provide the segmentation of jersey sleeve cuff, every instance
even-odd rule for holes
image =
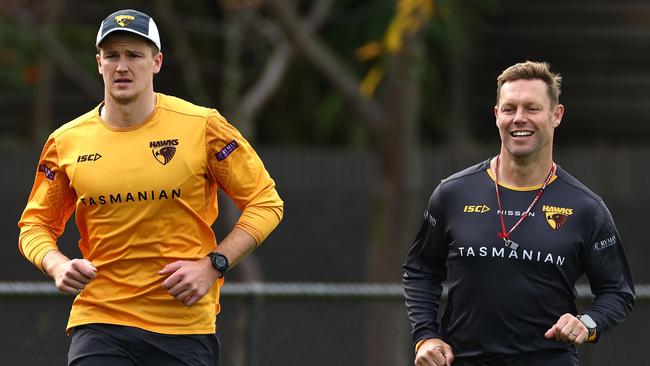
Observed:
[[[258,247],[280,222],[283,216],[283,210],[281,206],[277,207],[251,207],[244,210],[239,220],[236,224],[237,227],[245,231],[255,238]]]
[[[45,228],[36,226],[24,227],[21,231],[19,239],[19,248],[24,257],[30,261],[42,271],[43,271],[42,265],[42,261],[47,253],[53,250],[58,250],[56,243],[49,230]]]

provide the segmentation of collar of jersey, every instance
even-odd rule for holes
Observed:
[[[150,115],[146,117],[143,121],[136,125],[130,127],[122,128],[114,127],[109,125],[101,116],[101,109],[105,107],[105,101],[103,101],[94,109],[95,116],[100,122],[104,127],[111,131],[118,132],[127,132],[136,130],[142,127],[151,121],[158,110],[162,99],[160,93],[156,93],[156,101],[153,110]]]
[[[528,191],[539,190],[544,185],[542,184],[537,185],[533,186],[523,187],[518,187],[505,184],[501,182],[499,182],[499,186],[503,187],[510,190],[519,191]],[[496,178],[493,173],[489,166],[486,170],[486,171],[490,178],[494,181],[496,181]],[[555,173],[549,182],[550,185],[557,177]]]

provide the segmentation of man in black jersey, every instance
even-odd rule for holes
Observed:
[[[403,279],[407,311],[413,329],[412,334],[416,352],[415,365],[546,365],[579,365],[576,345],[587,342],[596,342],[601,334],[627,318],[634,304],[635,294],[629,265],[612,217],[602,200],[553,161],[553,136],[563,117],[564,107],[559,101],[561,76],[550,71],[548,64],[528,61],[508,67],[497,79],[497,101],[494,111],[501,140],[499,155],[457,173],[442,181],[433,193],[425,210],[423,222],[406,260]],[[577,310],[575,283],[583,274],[587,275],[595,300],[581,312]],[[448,301],[440,323],[437,318],[444,280],[449,285]]]

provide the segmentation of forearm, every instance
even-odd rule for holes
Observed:
[[[192,306],[208,293],[218,278],[224,276],[211,263],[210,258],[206,257],[196,261],[179,260],[168,264],[158,273],[162,276],[166,277],[162,285],[167,289],[168,293],[180,302],[187,306]],[[228,260],[230,267],[234,266],[255,248],[257,243],[253,237],[245,231],[235,227],[217,246],[216,251],[225,256]]]
[[[407,257],[404,266],[403,283],[406,303],[407,313],[412,326],[413,343],[426,338],[440,338],[438,314],[443,288],[442,284],[446,277],[446,246],[440,236],[440,231],[427,221],[423,224]]]
[[[236,227],[218,244],[217,251],[228,258],[229,266],[232,268],[249,254],[256,248],[258,243],[253,236],[244,230]]]
[[[53,278],[55,277],[54,269],[62,264],[70,261],[70,259],[58,250],[51,250],[46,253],[41,262],[41,267],[44,273]]]
[[[594,302],[584,310],[597,324],[600,332],[603,332],[622,322],[629,316],[635,301],[635,289],[630,267],[624,248],[610,213],[604,203],[600,201],[594,227],[599,228],[596,234],[585,243],[597,243],[601,245],[590,245],[586,250],[585,270],[592,292],[595,296]],[[604,247],[601,243],[607,243]]]
[[[606,293],[596,296],[594,303],[589,306],[584,312],[592,317],[596,322],[601,332],[607,331],[616,325],[622,322],[629,316],[635,301],[635,296],[633,291],[619,291]]]
[[[416,274],[407,272],[403,279],[406,306],[408,317],[412,326],[412,341],[416,344],[419,340],[433,338],[440,338],[439,324],[437,320],[438,316],[438,311],[443,287],[441,283],[436,283],[430,278],[420,277]]]

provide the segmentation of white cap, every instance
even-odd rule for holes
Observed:
[[[124,9],[113,13],[103,20],[99,29],[96,40],[96,47],[110,34],[117,31],[124,31],[133,33],[141,36],[152,42],[161,50],[161,44],[158,29],[153,19],[146,14],[136,10],[130,9]]]

